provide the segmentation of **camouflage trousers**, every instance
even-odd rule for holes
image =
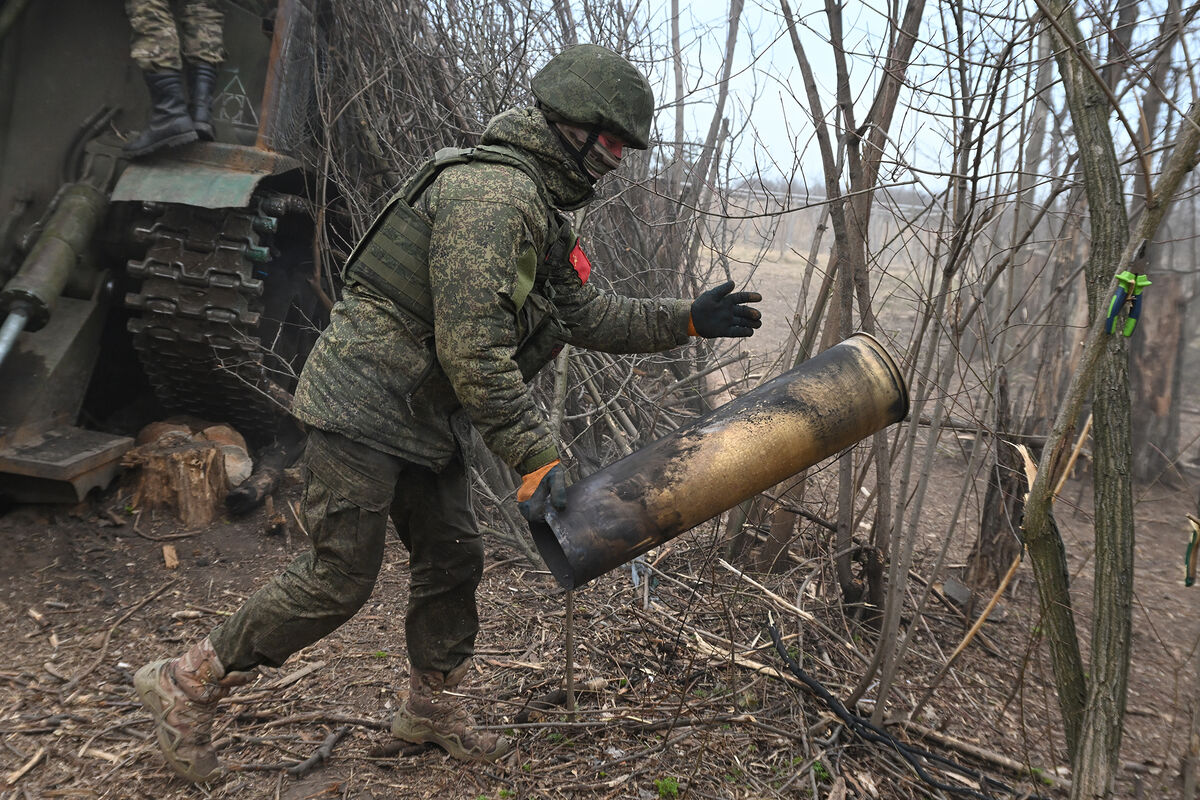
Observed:
[[[171,8],[171,0],[125,0],[126,10],[132,30],[131,57],[142,71],[152,73],[182,69],[183,60],[218,64],[224,61],[223,40],[223,13],[219,7],[219,0],[182,0],[178,24]]]
[[[413,465],[336,434],[311,429],[305,453],[306,480],[302,513],[312,547],[252,596],[208,637],[226,670],[247,670],[260,664],[280,666],[289,655],[317,641],[351,618],[370,597],[384,557],[387,519],[389,515],[410,556],[410,587],[405,618],[405,635],[412,668],[448,672],[473,654],[478,621],[475,593],[483,572],[483,546],[471,506],[469,478],[461,456],[457,456],[440,472]]]

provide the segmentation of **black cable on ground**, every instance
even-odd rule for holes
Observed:
[[[1008,785],[979,771],[964,766],[944,756],[908,745],[866,719],[850,711],[818,681],[808,675],[788,653],[777,628],[774,624],[768,623],[767,627],[771,635],[776,650],[794,676],[804,683],[813,694],[820,698],[847,727],[864,741],[886,745],[897,753],[911,765],[921,779],[932,787],[956,796],[984,800],[996,800],[994,795],[986,794],[967,787],[955,786],[941,782],[928,773],[920,762],[926,760],[936,763],[948,770],[975,781],[984,786],[1015,796],[1019,793]],[[1043,796],[1035,794],[1020,794],[1032,800],[1049,800]]]

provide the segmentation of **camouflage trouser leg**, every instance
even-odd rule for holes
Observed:
[[[170,7],[170,0],[126,0],[125,7],[132,31],[131,56],[141,70],[148,73],[156,73],[172,70],[177,71],[182,68],[180,43],[175,20]]]
[[[209,634],[221,663],[229,670],[243,671],[261,664],[279,666],[295,651],[318,641],[354,615],[371,594],[382,562],[386,532],[386,510],[403,463],[398,459],[341,437],[311,430],[305,452],[306,483],[301,513],[313,546],[246,601],[235,614]]]
[[[482,577],[484,548],[471,505],[469,476],[460,456],[456,455],[442,471],[437,473],[417,467],[409,467],[401,476],[390,511],[392,520],[401,539],[410,552],[410,590],[406,616],[406,638],[410,664],[415,669],[448,672],[473,655],[479,624],[475,592]]]
[[[224,60],[223,39],[223,13],[215,0],[183,0],[179,28],[169,0],[124,0],[132,31],[131,56],[141,70],[152,73],[182,69],[182,59],[218,64]]]
[[[193,62],[205,62],[211,64],[219,64],[225,60],[223,45],[223,14],[216,0],[184,0],[180,20],[180,24],[183,58]]]
[[[312,429],[305,455],[307,472],[303,517],[314,547],[254,595],[209,637],[222,664],[231,670],[247,670],[259,664],[280,665],[292,653],[320,639],[354,615],[370,595],[382,561],[388,508],[411,558],[411,584],[406,623],[409,658],[414,668],[448,671],[471,655],[479,625],[474,593],[482,574],[483,548],[470,505],[469,480],[460,459],[456,458],[440,473],[412,465],[339,436]]]

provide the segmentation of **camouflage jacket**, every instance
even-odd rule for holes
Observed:
[[[686,342],[691,300],[635,299],[604,292],[586,280],[587,272],[565,260],[544,260],[551,243],[550,213],[531,178],[515,167],[476,161],[445,168],[417,202],[416,209],[432,226],[428,265],[434,313],[433,341],[392,302],[359,285],[348,288],[303,368],[292,411],[302,422],[349,437],[417,464],[440,470],[465,440],[464,413],[491,450],[524,474],[558,457],[555,441],[515,361],[516,348],[529,335],[530,308],[548,308],[561,325],[562,338],[573,345],[616,353],[661,351]],[[556,208],[578,208],[592,199],[593,187],[579,176],[539,111],[516,108],[491,120],[480,142],[519,148],[540,171]],[[522,284],[518,264],[538,261],[533,288]]]

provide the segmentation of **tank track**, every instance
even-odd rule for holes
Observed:
[[[274,218],[258,216],[248,209],[209,209],[169,204],[150,208],[161,213],[149,226],[135,228],[134,237],[150,243],[144,260],[128,262],[127,275],[141,280],[140,290],[126,294],[125,307],[140,312],[127,322],[136,351],[159,400],[169,409],[186,412],[208,420],[228,422],[247,435],[274,429],[282,411],[272,396],[278,396],[263,364],[264,349],[257,332],[262,309],[263,281],[257,274],[269,257],[269,248],[260,245],[260,230],[271,231]]]

